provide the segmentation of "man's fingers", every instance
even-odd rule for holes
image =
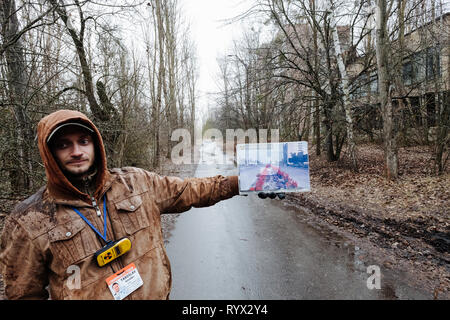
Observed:
[[[266,199],[268,196],[270,199],[274,199],[278,196],[279,199],[281,200],[285,198],[285,193],[278,193],[270,192],[272,193],[259,192],[258,195],[258,197],[262,199]]]
[[[282,200],[286,197],[285,193],[277,193],[279,199]]]

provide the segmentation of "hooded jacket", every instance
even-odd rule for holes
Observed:
[[[108,170],[104,146],[100,133],[94,124],[82,113],[68,110],[60,110],[45,117],[38,123],[38,146],[45,168],[47,184],[36,193],[16,206],[6,220],[0,243],[0,269],[5,286],[5,294],[8,299],[48,299],[82,299],[114,299],[106,283],[107,278],[129,264],[134,263],[144,284],[125,299],[168,299],[171,287],[171,274],[170,265],[163,243],[160,214],[183,212],[193,207],[205,207],[238,194],[238,176],[181,179],[176,177],[165,177],[142,169],[130,167]],[[76,121],[88,126],[94,130],[97,173],[93,196],[79,190],[67,179],[54,158],[46,141],[51,132],[60,124]],[[100,268],[93,259],[94,253],[105,245],[95,232],[73,209],[79,210],[98,231],[103,232],[103,214],[98,216],[92,201],[92,196],[102,211],[104,195],[106,197],[107,219],[106,237],[111,241],[126,237],[131,240],[131,250],[105,266]]]

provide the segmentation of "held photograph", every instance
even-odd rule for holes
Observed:
[[[268,143],[238,144],[236,148],[237,156],[237,162],[239,173],[239,190],[241,194],[247,194],[256,192],[305,192],[310,191],[310,182],[308,152],[307,141],[297,141],[295,142]]]

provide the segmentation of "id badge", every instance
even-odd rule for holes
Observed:
[[[115,300],[121,300],[123,299],[143,285],[143,282],[136,267],[133,262],[106,279],[106,282]]]

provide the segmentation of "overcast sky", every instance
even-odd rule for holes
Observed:
[[[191,30],[192,38],[196,44],[197,49],[199,72],[199,77],[197,86],[199,95],[199,105],[204,111],[208,104],[208,97],[207,93],[217,91],[216,82],[216,78],[219,71],[218,65],[216,60],[219,55],[230,50],[233,39],[238,39],[242,30],[239,23],[226,25],[224,21],[235,17],[244,12],[249,6],[250,0],[179,0],[182,13],[191,24]]]

